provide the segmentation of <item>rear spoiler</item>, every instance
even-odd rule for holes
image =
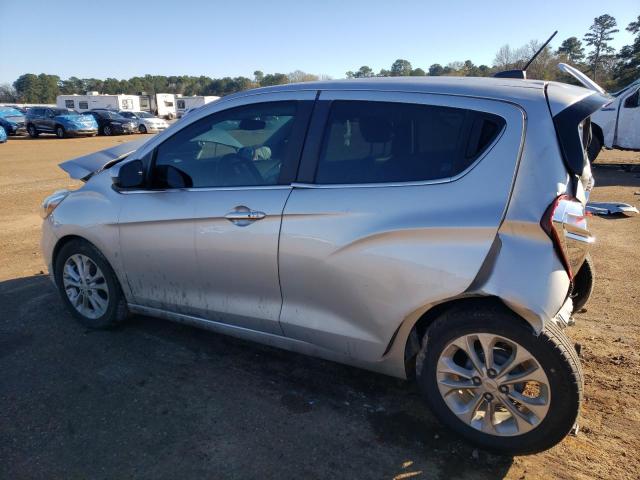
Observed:
[[[67,173],[71,178],[86,181],[94,174],[101,170],[109,167],[125,158],[143,145],[148,139],[144,138],[124,143],[93,153],[72,159],[59,164],[59,167]]]
[[[597,93],[593,93],[568,106],[554,115],[553,120],[562,155],[566,166],[571,173],[581,176],[583,172],[585,164],[585,154],[584,150],[583,139],[580,133],[580,125],[593,114],[612,101],[611,97]],[[589,132],[583,132],[583,134],[589,134]]]

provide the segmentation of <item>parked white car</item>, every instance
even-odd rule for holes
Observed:
[[[170,125],[166,120],[158,118],[149,113],[138,111],[133,112],[125,111],[120,111],[119,114],[125,117],[136,121],[138,125],[138,131],[141,133],[156,133],[165,130]]]
[[[640,150],[640,78],[620,91],[612,94],[613,101],[592,115],[593,140],[589,149],[590,159],[593,161],[602,147],[613,149]]]

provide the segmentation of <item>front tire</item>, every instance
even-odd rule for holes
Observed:
[[[529,325],[505,307],[497,306],[470,309],[454,308],[433,322],[425,335],[416,364],[416,370],[419,387],[435,415],[447,426],[468,440],[485,449],[505,454],[530,454],[546,450],[561,441],[572,429],[578,416],[582,399],[582,372],[576,352],[568,339],[555,323],[549,321],[540,335],[536,336]]]
[[[31,138],[37,138],[39,135],[39,133],[33,124],[29,124],[27,128],[28,133]]]
[[[56,136],[61,139],[66,137],[66,133],[63,127],[61,126],[57,126],[56,129]]]
[[[56,257],[54,267],[55,280],[60,294],[65,304],[73,316],[81,323],[87,327],[95,329],[105,329],[110,328],[125,320],[128,315],[126,301],[114,271],[101,253],[91,243],[81,240],[72,240],[63,246]]]
[[[139,133],[143,134],[147,134],[147,129],[145,125],[141,124],[140,126],[139,124]]]
[[[107,125],[103,127],[103,133],[105,136],[109,136],[113,135],[113,131],[111,127],[108,125]]]

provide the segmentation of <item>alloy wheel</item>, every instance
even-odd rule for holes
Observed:
[[[535,428],[544,420],[549,410],[551,393],[547,376],[540,364],[530,352],[516,342],[501,336],[488,333],[472,333],[460,337],[450,342],[443,350],[437,362],[437,379],[439,391],[450,410],[462,421],[469,426],[484,433],[499,436],[521,435]]]
[[[82,315],[88,318],[95,319],[101,317],[106,313],[109,303],[109,288],[105,277],[102,271],[92,259],[85,255],[81,254],[76,254],[69,257],[65,263],[63,269],[62,281],[67,297],[74,308]]]

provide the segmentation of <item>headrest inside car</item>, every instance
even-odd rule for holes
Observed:
[[[359,126],[361,134],[365,141],[372,143],[385,143],[391,140],[392,134],[392,125],[390,120],[384,117],[378,116],[368,116],[359,118]]]

